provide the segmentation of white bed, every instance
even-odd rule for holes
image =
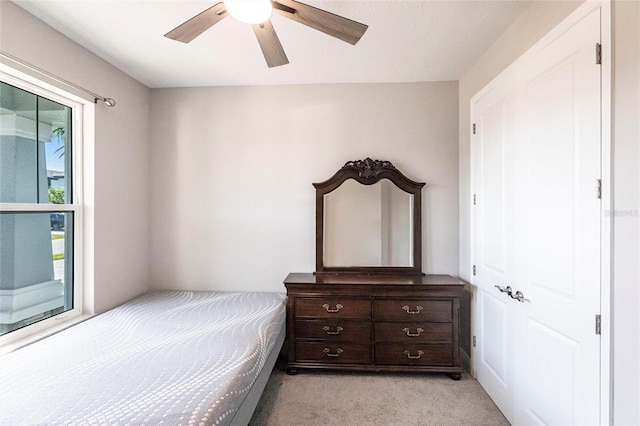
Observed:
[[[269,376],[284,340],[285,310],[285,295],[278,293],[256,293],[163,291],[149,293],[112,310],[0,358],[0,425],[46,424],[51,425],[73,424],[126,425],[210,425],[247,424]]]

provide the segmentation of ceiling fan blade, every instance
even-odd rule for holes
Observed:
[[[272,1],[274,11],[283,16],[354,45],[358,42],[368,28],[366,25],[332,13],[292,0],[280,0],[276,1]]]
[[[261,24],[252,25],[255,34],[268,66],[270,68],[288,64],[289,62],[287,57],[276,33],[270,21],[269,20]]]
[[[223,2],[220,2],[188,20],[166,34],[165,37],[185,43],[188,43],[228,15]]]

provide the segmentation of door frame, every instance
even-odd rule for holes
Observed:
[[[601,322],[600,361],[600,424],[613,424],[612,411],[613,402],[612,385],[612,325],[611,321],[612,301],[611,293],[612,271],[611,265],[612,235],[612,144],[611,110],[612,100],[612,27],[611,0],[588,0],[530,48],[470,99],[470,129],[476,115],[475,103],[492,89],[502,79],[504,74],[532,55],[537,53],[593,11],[600,8],[601,16],[601,134],[601,178],[602,182],[600,222],[601,226],[601,304],[600,310]],[[476,192],[476,164],[479,154],[474,142],[474,136],[471,129],[470,140],[470,192],[469,196],[470,214],[470,258],[469,271],[473,270],[476,260],[476,215],[473,206],[473,197]],[[470,282],[473,287],[471,305],[471,333],[474,339],[477,334],[476,326],[479,322],[475,286],[475,276],[470,273]],[[477,378],[477,357],[475,345],[471,345],[470,364],[471,375]]]

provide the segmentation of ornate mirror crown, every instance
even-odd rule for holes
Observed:
[[[421,235],[421,190],[424,184],[407,178],[389,161],[367,159],[349,161],[328,180],[313,184],[316,190],[316,273],[356,272],[361,273],[391,273],[422,274]]]

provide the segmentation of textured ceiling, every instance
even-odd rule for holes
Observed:
[[[306,3],[369,25],[369,29],[357,45],[353,46],[275,14],[272,22],[291,64],[271,69],[267,67],[251,27],[227,17],[187,45],[162,37],[165,33],[196,14],[213,5],[216,1],[166,0],[13,0],[21,7],[139,81],[151,88],[169,87],[330,83],[402,82],[457,80],[480,56],[531,2],[522,0],[419,1],[390,0],[306,1]]]

